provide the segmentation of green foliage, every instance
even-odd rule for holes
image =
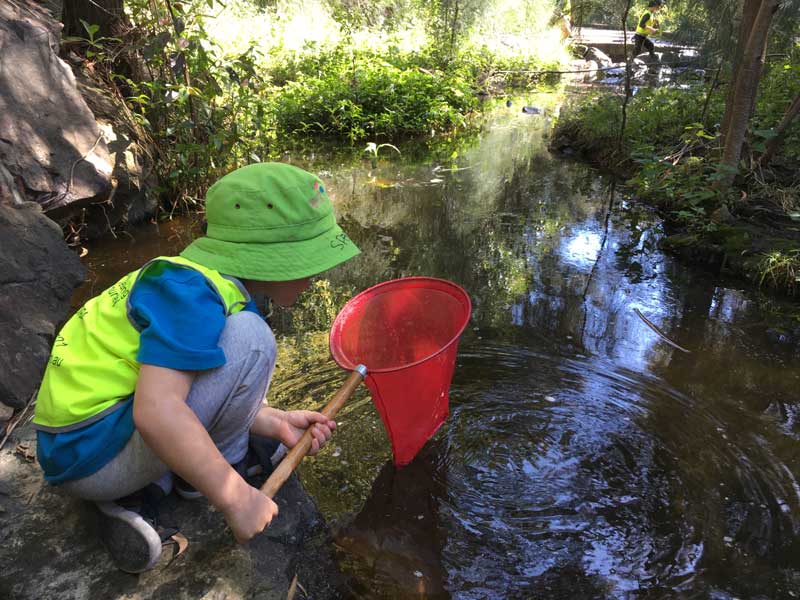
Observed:
[[[722,204],[723,197],[714,187],[711,177],[714,173],[714,166],[700,157],[693,156],[676,164],[666,160],[657,160],[651,156],[639,158],[640,168],[628,182],[640,197],[650,199],[671,212],[671,218],[691,231],[715,231],[716,224],[708,219],[708,215]]]
[[[400,150],[395,146],[391,144],[387,143],[377,144],[374,142],[369,142],[365,147],[364,151],[370,155],[371,165],[373,169],[377,167],[378,154],[381,148],[386,147],[390,148],[394,150],[399,154],[401,154]]]
[[[766,283],[778,289],[785,289],[789,294],[793,294],[800,290],[800,250],[791,250],[786,252],[776,251],[764,254],[759,261],[758,266],[760,286]]]
[[[222,174],[245,164],[272,159],[286,149],[344,143],[355,156],[366,140],[375,144],[376,152],[388,140],[465,132],[481,108],[483,93],[496,88],[530,85],[531,79],[506,74],[490,77],[497,71],[530,69],[546,62],[530,56],[514,56],[466,41],[479,14],[493,1],[487,0],[447,0],[432,4],[410,0],[347,0],[306,0],[302,5],[285,0],[243,1],[187,0],[169,3],[127,0],[124,6],[133,28],[120,35],[122,39],[97,37],[98,27],[84,22],[87,37],[73,40],[92,61],[94,71],[115,84],[143,138],[148,138],[156,150],[156,171],[169,209],[198,204],[209,186]],[[438,33],[427,39],[414,37],[423,29],[415,20],[426,15]],[[554,67],[564,58],[556,53],[547,59]],[[439,35],[446,25],[454,35]],[[519,0],[502,0],[510,7]]]
[[[684,89],[669,87],[642,89],[630,99],[627,109],[628,116],[621,153],[613,153],[620,130],[622,98],[611,94],[582,100],[567,108],[557,124],[556,138],[567,139],[569,143],[628,177],[628,183],[638,196],[662,208],[670,222],[708,248],[721,248],[738,256],[754,244],[746,232],[750,225],[772,231],[800,218],[800,197],[795,179],[779,175],[797,166],[800,156],[800,121],[796,121],[786,133],[785,144],[777,151],[783,163],[779,172],[765,173],[758,160],[790,104],[800,91],[800,56],[796,48],[781,60],[767,64],[747,141],[744,159],[738,168],[729,167],[734,173],[722,171],[719,166],[719,128],[724,106],[724,89],[716,90],[709,99],[707,87]],[[756,252],[763,252],[759,259],[748,262],[745,272],[761,284],[793,294],[800,290],[800,251],[793,249],[791,234],[782,231],[775,240],[764,241]],[[737,175],[739,188],[724,192],[717,180],[731,174]],[[781,247],[780,236],[785,234],[789,249]]]
[[[796,45],[790,53],[783,60],[771,62],[760,84],[756,112],[752,124],[754,139],[753,149],[761,153],[764,148],[764,142],[774,136],[774,129],[781,120],[786,110],[792,101],[800,92],[800,45]],[[800,119],[795,119],[794,123],[787,132],[783,142],[782,151],[783,155],[791,159],[800,159]]]
[[[699,122],[705,106],[708,90],[705,86],[691,89],[679,89],[668,87],[641,89],[629,102],[622,156],[614,156],[616,166],[622,165],[622,170],[632,175],[630,182],[639,195],[650,199],[671,211],[672,218],[691,229],[713,231],[717,225],[708,219],[711,213],[727,201],[714,184],[720,176],[715,154],[718,144],[716,128],[722,117],[724,97],[719,91],[712,95],[703,122]],[[609,94],[570,106],[558,124],[558,129],[591,153],[615,146],[621,122],[621,97]],[[756,154],[764,151],[766,141],[775,135],[774,129],[791,101],[800,90],[800,80],[797,76],[800,62],[788,60],[770,68],[765,75],[750,137],[750,150]],[[783,152],[784,157],[796,160],[800,154],[800,121],[789,130]]]
[[[450,130],[465,125],[465,116],[478,107],[478,101],[472,87],[473,81],[461,68],[442,71],[426,69],[415,64],[413,58],[395,55],[381,56],[369,51],[336,48],[332,54],[324,57],[325,67],[316,74],[298,73],[296,80],[288,82],[275,97],[274,108],[277,136],[284,138],[306,138],[310,136],[343,139],[353,144],[366,138],[378,139],[395,138],[401,135],[418,135],[436,131]]]
[[[471,27],[484,11],[489,3],[487,0],[430,0],[422,5],[427,8],[426,23],[432,42],[432,47],[439,55],[439,59],[444,61],[457,54],[459,42],[465,39]]]
[[[67,36],[62,38],[62,42],[67,43],[76,42],[84,44],[88,47],[84,51],[87,58],[98,61],[102,61],[106,59],[106,50],[108,46],[121,41],[119,38],[103,36],[95,37],[99,30],[99,26],[95,24],[90,24],[81,18],[80,22],[87,34],[87,38],[72,36]]]

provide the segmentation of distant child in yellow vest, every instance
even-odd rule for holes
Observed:
[[[278,305],[290,306],[309,285],[310,279],[360,253],[335,221],[331,201],[317,176],[285,163],[263,163],[243,167],[223,177],[209,189],[206,201],[207,233],[190,244],[179,256],[156,258],[86,303],[59,332],[39,391],[34,422],[37,432],[37,455],[47,481],[73,496],[96,502],[103,522],[99,530],[118,568],[135,574],[152,568],[160,558],[162,541],[177,531],[158,521],[157,504],[174,487],[183,498],[204,497],[223,514],[237,541],[245,542],[266,528],[277,513],[277,504],[246,480],[259,468],[270,471],[278,445],[294,446],[308,427],[313,428],[312,454],[330,439],[336,423],[313,411],[280,411],[264,402],[275,365],[276,341],[253,297],[264,294]]]
[[[655,47],[652,41],[648,39],[650,35],[655,35],[660,33],[659,24],[655,17],[663,6],[662,0],[649,0],[647,10],[643,12],[637,24],[636,31],[633,37],[634,47],[633,57],[638,56],[642,51],[643,46],[648,51],[651,58],[655,59]]]

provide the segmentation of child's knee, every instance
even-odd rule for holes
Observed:
[[[257,374],[259,378],[264,377],[268,380],[274,367],[277,354],[277,346],[273,332],[260,316],[250,311],[242,311],[228,317],[218,344],[226,355],[226,364],[236,371],[244,371],[248,374]]]
[[[261,350],[274,347],[276,343],[273,332],[262,318],[254,312],[244,310],[228,317],[220,339],[219,345],[224,349],[225,345],[234,344],[238,346]]]

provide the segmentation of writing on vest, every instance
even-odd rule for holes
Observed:
[[[137,282],[145,272],[156,273],[169,265],[195,270],[202,274],[221,300],[227,316],[239,312],[251,298],[238,281],[182,257],[159,257],[147,263],[141,268],[126,275],[99,295],[91,299],[70,318],[56,337],[38,394],[33,424],[36,428],[53,433],[78,429],[98,420],[119,407],[120,402],[130,397],[135,391],[140,365],[136,358],[140,343],[140,326],[133,318],[128,300]]]

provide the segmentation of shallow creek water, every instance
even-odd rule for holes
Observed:
[[[344,227],[365,253],[315,284],[318,297],[272,319],[282,347],[269,400],[281,406],[320,407],[342,382],[345,374],[327,356],[327,331],[331,318],[350,295],[380,281],[413,274],[447,278],[465,287],[473,301],[473,318],[462,339],[450,397],[451,417],[410,466],[394,469],[388,442],[364,387],[339,414],[339,433],[318,458],[306,461],[300,471],[304,484],[330,522],[348,597],[556,598],[800,598],[800,331],[764,312],[756,295],[711,275],[676,263],[656,248],[662,232],[657,218],[593,169],[547,153],[552,99],[531,97],[528,102],[544,102],[544,115],[522,115],[518,105],[494,113],[478,138],[444,161],[408,151],[393,161],[346,163],[320,159],[299,163],[324,178]],[[94,244],[85,260],[91,271],[76,304],[151,257],[179,251],[192,237],[192,221],[180,219]],[[667,345],[634,311],[641,313],[690,354]]]

